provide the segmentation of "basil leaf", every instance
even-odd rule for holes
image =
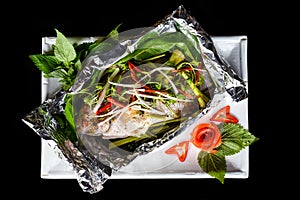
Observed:
[[[59,60],[65,63],[68,63],[72,61],[76,58],[76,52],[73,46],[67,38],[60,32],[56,29],[55,29],[57,36],[54,50],[54,54],[58,60]]]

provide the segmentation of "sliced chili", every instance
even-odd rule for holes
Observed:
[[[135,65],[129,61],[128,60],[128,64],[129,68],[138,72],[142,72],[142,70],[140,69]]]
[[[191,99],[193,99],[193,96],[185,92],[178,88],[177,88],[179,92],[179,93],[183,94],[186,98]]]
[[[165,151],[166,154],[173,154],[177,155],[178,158],[180,162],[184,162],[187,156],[189,144],[189,141],[181,141],[183,142],[179,142],[179,143],[174,145]]]
[[[132,79],[136,82],[140,82],[139,81],[134,70],[135,65],[134,65],[130,62],[128,60],[128,65]]]
[[[107,97],[107,101],[117,106],[124,108],[124,107],[127,106],[122,103],[110,97]]]
[[[103,106],[99,108],[95,114],[98,115],[99,115],[105,111],[109,108],[110,108],[112,104],[113,103],[109,102],[107,103]]]
[[[222,122],[229,123],[237,123],[239,122],[238,118],[231,114],[230,111],[230,107],[231,106],[227,105],[223,107],[216,112],[210,119],[212,121]]]

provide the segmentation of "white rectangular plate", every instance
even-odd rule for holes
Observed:
[[[121,169],[110,177],[113,179],[121,179],[174,178],[210,178],[212,177],[202,171],[197,162],[197,154],[198,150],[190,147],[188,156],[185,162],[179,162],[176,156],[166,155],[163,150],[169,147],[173,144],[181,140],[183,136],[178,136],[172,140],[171,143],[169,142],[158,149],[144,156],[140,156],[127,166]],[[241,35],[243,36],[216,36],[212,37],[216,47],[232,67],[234,67],[239,76],[242,77],[246,84],[248,90],[247,65],[247,36]],[[76,179],[75,175],[71,165],[64,160],[60,158],[49,141],[41,140],[41,178],[50,179]],[[226,157],[227,171],[225,178],[248,178],[249,168],[249,151],[247,148],[232,156]],[[231,112],[235,114],[239,119],[239,123],[245,128],[248,129],[248,99],[245,99],[239,102],[225,101],[221,106],[228,103],[231,107]],[[59,87],[57,79],[47,79],[42,76],[42,102]],[[42,37],[42,51],[43,53],[51,49],[51,45],[55,43],[55,37]],[[94,41],[96,37],[87,37],[83,38],[69,38],[71,41],[84,42]]]

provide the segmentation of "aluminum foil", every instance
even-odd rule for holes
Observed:
[[[100,73],[119,60],[125,57],[136,49],[136,45],[147,33],[152,32],[162,34],[168,32],[179,32],[187,37],[185,39],[192,43],[197,50],[208,74],[213,77],[214,83],[214,87],[210,94],[212,98],[206,107],[182,122],[181,126],[174,130],[167,131],[158,138],[149,140],[138,145],[131,151],[110,150],[103,144],[103,138],[91,134],[81,134],[79,131],[77,140],[65,136],[64,132],[64,128],[58,121],[57,116],[63,116],[65,109],[65,104],[66,92],[62,91],[58,91],[53,97],[49,98],[23,118],[23,121],[37,133],[42,138],[49,141],[54,141],[60,151],[56,152],[62,155],[73,168],[80,185],[85,192],[94,193],[102,190],[104,183],[108,180],[112,173],[127,165],[137,157],[148,153],[158,148],[163,144],[185,131],[188,127],[204,115],[228,94],[235,101],[240,101],[248,97],[245,84],[229,64],[217,50],[211,38],[183,6],[180,6],[170,14],[150,28],[135,29],[134,31],[129,30],[119,42],[112,40],[102,43],[113,46],[103,51],[100,46],[88,56],[83,64],[83,70],[79,73],[70,93],[75,94],[79,94],[92,79]],[[81,109],[76,107],[78,99],[74,101],[75,109]],[[54,140],[62,134],[62,140]]]

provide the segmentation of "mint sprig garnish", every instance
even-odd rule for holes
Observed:
[[[62,33],[55,29],[56,33],[56,42],[52,46],[53,50],[43,54],[39,54],[29,55],[29,57],[40,71],[43,72],[43,76],[46,78],[58,78],[60,83],[63,90],[66,91],[73,85],[78,72],[80,71],[82,66],[82,62],[85,57],[90,51],[100,40],[97,40],[93,42],[89,42],[77,44],[77,43],[72,44]]]
[[[55,44],[53,46],[53,51],[46,54],[40,54],[30,55],[29,57],[34,63],[38,68],[38,69],[44,73],[44,78],[59,78],[61,83],[62,89],[66,91],[73,85],[76,76],[78,71],[78,62],[75,66],[77,54],[74,47],[66,37],[62,33],[55,29],[57,35]]]
[[[198,163],[202,170],[219,180],[223,185],[226,172],[226,156],[233,155],[240,152],[240,151],[259,139],[253,135],[246,129],[242,125],[238,124],[228,123],[222,123],[218,125],[221,134],[222,142],[220,146],[216,148],[217,153],[211,153],[203,151],[200,151],[198,155]]]

